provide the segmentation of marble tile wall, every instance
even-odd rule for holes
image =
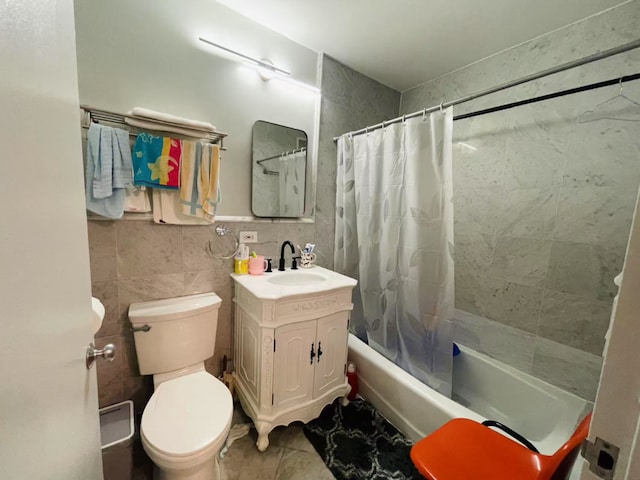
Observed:
[[[208,243],[211,239],[214,253],[229,254],[233,249],[233,241],[228,237],[216,237],[212,227],[160,225],[147,221],[123,220],[119,221],[89,221],[88,225],[93,295],[104,303],[106,312],[103,324],[96,336],[96,344],[99,348],[108,343],[114,343],[118,352],[114,362],[97,362],[99,401],[101,407],[128,399],[134,399],[137,411],[141,411],[152,392],[152,378],[139,376],[133,339],[127,314],[130,303],[214,291],[222,298],[214,357],[206,362],[207,370],[216,375],[220,374],[223,356],[231,357],[232,293],[232,282],[229,276],[233,269],[233,260],[221,260],[207,251]],[[315,227],[311,223],[273,222],[227,223],[237,233],[243,230],[257,231],[259,243],[250,246],[257,252],[273,258],[279,258],[279,244],[286,239],[296,244],[314,243]]]
[[[328,268],[333,268],[333,259],[335,228],[336,164],[336,145],[333,138],[342,134],[397,117],[400,103],[400,93],[352,69],[325,55],[322,64],[322,100],[320,116],[317,187],[315,219],[316,223],[316,248],[319,264]]]
[[[616,289],[612,279],[621,271],[640,178],[640,123],[608,119],[579,123],[581,115],[620,92],[616,86],[454,122],[454,177],[456,276],[456,307],[474,315],[458,321],[458,340],[591,400],[595,395],[605,334]],[[640,30],[640,1],[636,0],[503,52],[445,76],[402,93],[401,114],[415,111],[634,40]],[[454,115],[640,71],[640,51],[636,50],[453,107]],[[640,112],[614,100],[599,117],[634,118],[640,121]],[[625,83],[624,94],[640,101],[640,82]]]

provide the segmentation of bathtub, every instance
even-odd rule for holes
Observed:
[[[385,358],[356,337],[349,334],[349,360],[356,364],[359,382],[359,393],[404,434],[414,441],[421,439],[451,419],[458,417],[469,418],[480,422],[488,419],[500,421],[526,437],[544,454],[552,454],[568,439],[581,419],[592,409],[592,403],[468,348],[460,346],[461,353],[453,359],[453,401],[425,385]],[[576,462],[577,471],[580,462]]]

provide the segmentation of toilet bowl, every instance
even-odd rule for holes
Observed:
[[[141,437],[144,449],[158,468],[159,478],[163,480],[183,479],[196,480],[211,480],[217,478],[217,455],[224,444],[230,428],[233,409],[232,399],[229,391],[223,383],[205,371],[201,371],[163,382],[155,391],[144,410],[141,425]]]
[[[141,374],[153,374],[155,390],[143,412],[140,431],[143,448],[155,465],[154,478],[158,480],[218,480],[219,474],[217,455],[224,444],[230,428],[233,411],[232,395],[224,384],[205,370],[203,360],[213,355],[217,322],[217,313],[221,301],[214,293],[132,304],[128,315],[134,328],[134,337]]]

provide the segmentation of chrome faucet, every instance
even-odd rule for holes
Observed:
[[[297,264],[295,254],[295,249],[291,241],[286,241],[282,242],[281,249],[281,256],[279,260],[279,266],[278,271],[285,271],[285,248],[288,244],[292,253],[292,264],[291,269],[297,269]]]

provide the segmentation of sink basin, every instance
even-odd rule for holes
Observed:
[[[300,286],[315,285],[327,280],[324,276],[312,273],[294,272],[287,272],[278,276],[272,277],[267,280],[268,282],[276,285],[289,286]]]
[[[92,325],[94,336],[101,327],[102,323],[105,313],[105,309],[103,305],[98,298],[92,297]]]
[[[316,265],[309,269],[303,269],[267,272],[261,275],[248,275],[230,274],[236,284],[246,289],[257,298],[267,300],[275,300],[295,296],[315,294],[347,287],[353,288],[358,282],[354,279]]]

